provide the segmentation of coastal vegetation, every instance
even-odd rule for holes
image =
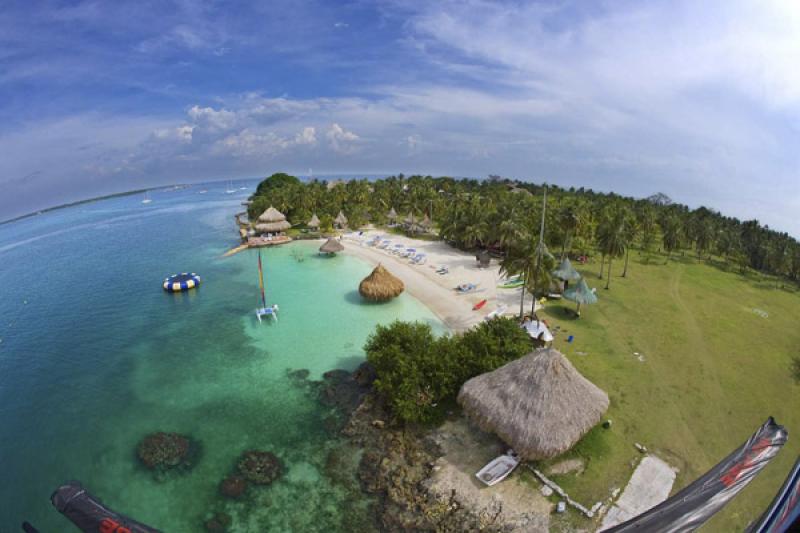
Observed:
[[[526,269],[529,262],[524,260],[538,243],[544,185],[494,177],[488,180],[398,175],[372,181],[364,179],[328,182],[316,180],[306,182],[279,172],[260,182],[248,208],[249,220],[255,220],[271,205],[286,215],[293,227],[304,226],[316,213],[323,231],[332,231],[335,219],[341,211],[347,216],[349,228],[358,228],[369,222],[381,226],[391,222],[390,215],[421,221],[427,216],[442,239],[463,250],[487,249],[495,253],[523,259],[509,271]],[[629,257],[630,249],[638,249],[650,262],[659,254],[665,263],[690,253],[711,264],[745,273],[750,270],[774,277],[778,286],[785,280],[800,282],[800,244],[786,233],[778,232],[753,220],[742,221],[706,207],[694,209],[674,202],[662,193],[639,199],[581,188],[548,185],[544,241],[561,256],[600,256],[599,275],[610,289],[613,275],[628,276],[631,272]],[[530,289],[543,286],[545,281],[531,278]],[[621,257],[621,273],[618,264]]]
[[[387,401],[396,416],[407,422],[430,422],[441,418],[442,406],[451,405],[463,383],[470,378],[495,369],[530,352],[530,344],[527,334],[511,319],[502,318],[483,323],[461,335],[446,335],[436,338],[429,325],[423,323],[395,322],[387,326],[378,326],[365,345],[367,360],[375,369],[377,376],[374,387]]]
[[[730,452],[770,415],[789,428],[800,427],[796,400],[800,377],[796,321],[800,308],[796,284],[800,279],[800,247],[795,239],[753,221],[740,221],[704,207],[692,210],[658,194],[644,200],[548,185],[543,249],[538,248],[544,186],[501,179],[481,181],[399,175],[376,181],[355,180],[339,183],[310,182],[273,189],[271,198],[285,199],[289,221],[300,225],[314,213],[330,220],[343,210],[354,229],[367,221],[383,227],[392,211],[432,219],[437,236],[461,250],[487,250],[498,258],[505,274],[523,274],[529,291],[542,294],[552,282],[549,277],[559,259],[570,256],[584,280],[601,278],[606,289],[588,317],[576,321],[572,302],[550,301],[538,313],[557,332],[555,344],[581,374],[609,394],[610,404],[606,415],[614,424],[593,429],[569,451],[556,458],[536,462],[543,471],[564,459],[580,459],[581,473],[554,474],[553,478],[573,497],[587,504],[607,499],[612,489],[625,486],[640,453],[633,444],[642,444],[679,470],[675,488],[686,486]],[[375,386],[399,419],[411,422],[436,422],[444,409],[456,408],[453,399],[464,381],[530,352],[530,344],[515,352],[512,346],[483,351],[464,350],[469,334],[436,338],[421,324],[395,324],[379,327],[364,347],[379,376]],[[791,439],[785,449],[736,501],[709,524],[710,530],[740,530],[766,507],[800,449]],[[509,324],[506,336],[521,332],[514,321],[492,321]],[[573,517],[584,528],[583,518]],[[387,231],[403,231],[396,225]]]

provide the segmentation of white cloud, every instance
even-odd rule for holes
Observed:
[[[338,123],[333,123],[326,134],[327,137],[331,146],[336,153],[347,154],[353,153],[355,149],[354,143],[359,140],[359,136],[353,132],[345,130]]]
[[[316,129],[313,127],[305,127],[302,132],[297,134],[295,138],[295,144],[302,145],[315,145],[317,142],[316,133]]]
[[[236,124],[237,120],[236,113],[224,109],[216,110],[210,107],[201,107],[195,105],[188,110],[188,115],[191,120],[201,126],[209,126],[215,129],[222,130],[232,129]]]

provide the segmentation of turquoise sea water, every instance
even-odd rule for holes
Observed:
[[[319,258],[315,244],[301,242],[263,251],[269,300],[280,304],[280,322],[259,324],[253,312],[259,301],[255,251],[221,259],[222,252],[237,244],[233,215],[256,183],[240,182],[249,189],[227,196],[224,184],[196,185],[180,191],[152,191],[150,204],[142,204],[139,196],[116,198],[68,208],[0,226],[0,468],[4,481],[0,490],[0,531],[15,531],[25,519],[45,532],[70,531],[69,523],[52,508],[48,497],[65,480],[77,479],[112,508],[165,531],[199,531],[210,513],[223,510],[233,517],[232,531],[344,531],[352,528],[366,502],[351,474],[357,451],[347,450],[325,427],[326,410],[307,387],[286,375],[289,370],[308,369],[313,380],[332,368],[354,369],[363,359],[362,345],[374,326],[397,318],[427,321],[440,331],[444,328],[425,306],[405,294],[387,305],[364,305],[355,290],[371,266],[350,257]],[[156,430],[186,433],[201,443],[200,457],[191,471],[157,479],[137,463],[134,447],[143,436]],[[252,448],[274,451],[287,465],[286,475],[270,487],[254,489],[244,501],[231,503],[219,497],[218,486],[243,451]],[[159,285],[167,274],[189,270],[202,275],[204,284],[193,293],[166,294]]]

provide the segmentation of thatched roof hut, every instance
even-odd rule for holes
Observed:
[[[405,223],[409,225],[414,223],[414,216],[413,211],[410,211],[408,215],[406,217],[404,221]]]
[[[319,253],[329,254],[333,254],[344,250],[344,246],[335,238],[331,237],[319,248]]]
[[[564,281],[576,281],[580,279],[581,275],[574,268],[568,258],[564,258],[557,269],[552,272],[553,276]]]
[[[308,221],[307,225],[309,228],[318,229],[320,225],[320,221],[316,214],[313,214],[312,218]]]
[[[570,287],[564,291],[563,296],[564,298],[577,303],[577,308],[576,312],[580,317],[580,309],[581,305],[586,305],[595,304],[598,300],[596,294],[588,286],[584,278],[581,278],[574,286]]]
[[[432,224],[431,220],[427,214],[426,214],[420,223],[420,226],[426,230],[431,228]]]
[[[257,231],[266,232],[280,232],[290,228],[291,224],[287,221],[285,216],[271,205],[266,211],[259,216],[255,227]]]
[[[372,271],[373,272],[362,281],[359,286],[359,292],[364,298],[375,301],[385,301],[395,297],[402,293],[404,289],[404,285],[402,281],[390,273],[380,264]]]
[[[347,226],[348,222],[348,220],[342,211],[340,211],[334,221],[334,225],[338,226],[339,228],[343,228]]]
[[[468,415],[483,430],[495,433],[525,459],[536,460],[552,458],[568,450],[595,425],[599,422],[609,405],[608,395],[590,382],[576,370],[563,354],[551,347],[534,351],[493,371],[468,380],[459,391],[458,400]]]
[[[397,219],[398,215],[393,206],[390,211],[387,215],[387,219],[391,222],[394,223]]]

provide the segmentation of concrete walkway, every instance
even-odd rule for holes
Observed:
[[[649,455],[644,457],[636,469],[621,496],[609,510],[603,520],[600,531],[610,528],[626,521],[650,509],[668,498],[676,476],[675,470],[662,460]]]

